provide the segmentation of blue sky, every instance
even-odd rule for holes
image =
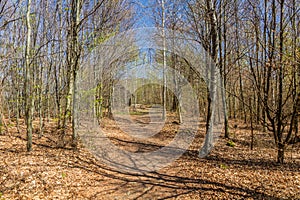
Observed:
[[[149,9],[149,0],[136,0],[137,4],[137,23],[136,25],[138,28],[143,27],[152,27],[154,26],[154,22],[152,18],[151,17],[151,13],[152,11],[150,7]]]

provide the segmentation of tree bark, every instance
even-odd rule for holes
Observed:
[[[162,119],[165,120],[166,118],[166,106],[167,96],[166,79],[166,66],[167,62],[166,57],[166,44],[165,27],[165,0],[161,0],[162,18],[162,28],[163,46],[163,85],[162,98],[163,108]]]
[[[221,92],[223,107],[224,123],[225,137],[226,138],[230,138],[229,134],[228,115],[227,111],[226,94],[226,78],[225,74],[226,58],[226,34],[226,18],[225,20],[226,14],[226,9],[224,5],[223,13],[224,11],[223,18],[221,14],[220,20],[219,33],[219,42],[218,40],[219,46],[219,51],[220,59],[219,63],[221,82]],[[224,55],[223,57],[222,50],[222,28],[221,23],[223,19],[223,26],[224,32],[223,36],[224,48]],[[222,14],[222,9],[221,8],[220,11]],[[222,8],[222,4],[221,7]]]
[[[206,2],[206,6],[209,23],[210,40],[211,48],[211,59],[207,67],[209,67],[210,73],[208,99],[208,110],[207,114],[206,131],[205,142],[203,147],[199,152],[199,157],[205,157],[211,150],[213,146],[213,124],[215,120],[215,109],[216,87],[216,68],[215,64],[217,60],[218,44],[218,39],[217,24],[215,6],[213,0],[207,0]]]
[[[32,123],[33,105],[32,82],[31,72],[30,65],[30,55],[31,47],[30,49],[31,43],[31,30],[32,32],[31,25],[30,17],[31,7],[31,0],[27,0],[27,5],[26,19],[27,31],[26,45],[25,58],[25,95],[26,115],[25,113],[27,132],[27,151],[31,151],[32,149]]]
[[[71,14],[71,22],[69,35],[68,46],[68,53],[67,62],[69,66],[69,72],[68,70],[69,78],[69,82],[68,93],[66,101],[66,109],[63,121],[63,135],[64,137],[67,120],[69,118],[71,118],[72,128],[72,140],[73,144],[75,144],[77,139],[76,126],[76,83],[77,73],[79,66],[80,50],[78,38],[79,18],[80,16],[81,4],[80,0],[72,0],[71,7],[72,7]]]

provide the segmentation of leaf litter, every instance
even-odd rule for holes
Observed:
[[[238,128],[230,127],[234,133],[230,141],[235,142],[233,147],[226,145],[229,141],[221,137],[209,156],[203,159],[198,158],[198,151],[204,141],[204,124],[201,125],[194,141],[187,152],[170,165],[156,172],[148,172],[143,174],[127,173],[109,167],[100,162],[79,142],[78,147],[74,149],[69,141],[62,147],[58,146],[59,134],[55,127],[55,122],[45,122],[45,132],[42,137],[38,139],[38,134],[34,134],[33,139],[34,143],[32,152],[26,152],[26,131],[25,126],[21,124],[19,134],[12,125],[7,133],[0,135],[0,199],[106,199],[229,199],[300,199],[300,144],[287,148],[285,164],[279,166],[276,162],[276,149],[270,144],[271,138],[266,134],[255,131],[255,148],[251,152],[249,143],[251,135],[249,130],[240,122],[232,120],[231,124],[240,123]],[[112,142],[129,151],[136,151],[136,149],[150,150],[146,148],[148,144],[164,145],[171,141],[178,129],[171,118],[160,133],[149,140],[142,140],[135,144],[135,140],[117,128],[112,120],[104,119],[105,128],[109,133],[108,137],[121,139]],[[70,129],[64,140],[71,141]]]

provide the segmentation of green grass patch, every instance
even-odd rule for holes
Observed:
[[[228,141],[226,145],[230,147],[235,147],[235,143],[234,142],[230,140],[231,141]]]
[[[62,178],[66,178],[67,176],[68,175],[64,172],[62,172]]]
[[[228,166],[224,164],[220,164],[220,168],[223,169],[227,169],[228,167]]]

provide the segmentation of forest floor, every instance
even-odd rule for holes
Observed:
[[[56,122],[45,122],[45,132],[41,138],[35,133],[33,139],[34,143],[32,152],[26,152],[26,133],[24,123],[20,127],[20,134],[16,130],[14,124],[8,124],[9,131],[0,135],[0,199],[108,199],[142,199],[266,199],[300,199],[300,144],[287,147],[285,164],[281,165],[276,164],[276,153],[271,136],[258,130],[254,130],[254,149],[250,151],[250,140],[251,136],[249,126],[238,121],[230,120],[230,131],[234,147],[227,146],[229,141],[221,137],[208,157],[202,159],[198,158],[198,151],[204,139],[204,124],[200,124],[200,128],[189,150],[170,165],[155,172],[136,173],[132,172],[126,172],[109,167],[98,160],[79,142],[78,146],[75,150],[68,142],[62,149],[59,144],[59,136],[55,126]],[[173,118],[169,115],[169,120],[162,131],[149,141],[145,140],[138,141],[131,138],[118,129],[112,120],[105,119],[103,123],[109,133],[108,137],[112,139],[116,145],[134,152],[138,149],[145,148],[152,145],[163,146],[175,136],[177,128]],[[148,121],[143,115],[135,115],[133,120]],[[66,139],[68,140],[72,137],[68,134]]]

